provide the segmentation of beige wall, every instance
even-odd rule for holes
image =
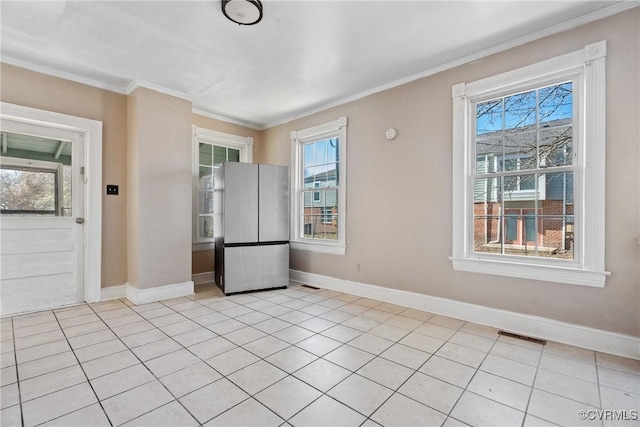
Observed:
[[[296,251],[291,252],[291,269],[441,297],[638,336],[640,299],[639,248],[634,240],[640,235],[639,182],[639,96],[640,9],[635,9],[450,70],[264,131],[262,145],[255,162],[290,164],[290,131],[316,125],[345,115],[349,118],[348,137],[347,254],[342,256]],[[452,109],[451,86],[461,82],[469,82],[576,50],[603,39],[607,39],[607,100],[606,267],[612,274],[603,289],[453,271],[448,258],[451,254],[452,224]],[[400,135],[391,143],[384,138],[387,127],[396,127]],[[362,271],[355,270],[358,262]]]
[[[103,121],[103,184],[120,184],[119,196],[103,196],[102,287],[141,282],[141,274],[167,284],[189,280],[191,248],[191,131],[187,123],[210,129],[254,137],[254,162],[290,164],[289,132],[328,121],[343,115],[349,116],[347,253],[344,257],[292,250],[291,265],[294,269],[560,320],[615,332],[639,335],[640,277],[639,249],[634,240],[640,235],[639,124],[639,67],[640,10],[636,9],[519,47],[505,52],[261,132],[193,114],[182,101],[159,94],[147,94],[141,100],[2,64],[0,80],[1,101]],[[448,257],[451,253],[452,84],[469,82],[575,50],[602,39],[608,40],[607,77],[607,175],[606,268],[612,272],[604,289],[589,288],[452,271]],[[127,214],[139,218],[156,214],[152,209],[168,209],[170,213],[149,227],[129,229],[131,245],[127,248]],[[208,253],[193,255],[193,273],[208,271],[213,267]],[[154,116],[151,128],[139,129],[141,107],[147,117]],[[396,127],[400,135],[391,143],[384,138],[385,128]],[[138,139],[144,134],[158,140],[144,144],[144,155]],[[171,188],[165,193],[152,184],[155,179]],[[136,266],[128,273],[127,250],[135,252],[128,259]],[[127,181],[127,161],[135,172]],[[134,121],[127,123],[127,103]],[[148,156],[154,161],[141,162],[141,155]],[[127,147],[128,134],[136,145]],[[170,272],[162,266],[169,259]],[[150,195],[144,192],[150,186],[154,189]]]
[[[199,127],[240,136],[253,137],[254,143],[254,160],[257,152],[260,155],[262,132],[254,129],[222,121],[193,113],[192,120],[193,124]],[[192,273],[195,274],[214,271],[214,251],[194,251],[192,255]]]
[[[130,193],[128,199],[128,219],[129,229],[136,232],[129,233],[129,244],[128,283],[140,289],[191,281],[191,217],[192,181],[191,130],[192,112],[191,102],[142,88],[138,88],[128,96],[128,136],[129,156],[128,169]]]
[[[4,102],[97,120],[103,121],[102,220],[102,287],[120,285],[127,281],[127,226],[126,222],[127,176],[127,96],[54,77],[49,76],[4,64],[0,64],[0,99]],[[119,185],[119,195],[106,195],[104,191],[106,184]]]

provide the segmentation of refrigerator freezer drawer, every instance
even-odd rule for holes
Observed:
[[[224,247],[224,267],[223,290],[225,294],[288,286],[289,278],[289,245],[284,243],[279,245],[269,245],[228,247]]]

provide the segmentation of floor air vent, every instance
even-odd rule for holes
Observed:
[[[320,288],[305,284],[300,285],[303,287],[306,287],[312,289],[319,290]]]
[[[497,332],[499,333],[498,334],[530,342],[537,343],[542,345],[546,345],[546,340],[539,339],[526,336],[514,333],[501,330]]]

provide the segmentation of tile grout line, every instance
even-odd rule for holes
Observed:
[[[63,334],[76,360],[86,379],[87,383],[93,392],[99,405],[101,409],[111,426],[113,426],[113,422],[111,420],[109,416],[106,412],[92,384],[87,375],[87,374],[74,349],[69,342],[67,335],[61,325],[56,313],[52,311],[55,319]],[[92,405],[88,405],[86,406],[75,410],[68,413],[55,418],[56,419],[61,417],[75,412],[85,408]],[[93,311],[93,310],[89,305],[89,308]],[[101,322],[103,320],[100,318]],[[97,313],[94,312],[97,316]],[[108,327],[108,325],[104,324]]]
[[[16,381],[17,385],[20,414],[21,425],[24,427],[25,424],[24,419],[24,415],[22,397],[21,387],[20,374],[18,369],[17,352],[15,341],[16,337],[15,338],[14,318],[12,315],[11,320],[11,326],[13,349],[13,353],[15,365],[16,375]]]
[[[525,409],[525,416],[523,417],[522,426],[523,427],[527,417],[529,414],[529,407],[533,396],[533,392],[535,389],[535,384],[538,374],[540,367],[541,362],[544,351],[544,344],[540,350],[540,354],[539,354],[535,372],[533,380],[531,386],[531,388]],[[544,420],[547,421],[549,420]]]
[[[381,355],[386,349],[379,353],[373,353],[369,350],[364,350],[349,344],[360,337],[367,335],[383,339],[388,339],[392,344],[387,349],[397,344],[399,344],[402,339],[411,333],[415,332],[420,326],[429,323],[439,326],[443,326],[436,323],[429,322],[429,319],[434,317],[432,316],[425,320],[424,320],[406,316],[402,316],[402,313],[410,309],[406,308],[400,312],[388,311],[376,308],[385,303],[379,303],[375,306],[370,306],[363,304],[357,304],[367,309],[356,314],[346,310],[340,310],[341,307],[352,304],[358,300],[345,301],[335,297],[340,296],[338,295],[325,296],[320,294],[321,290],[314,292],[307,292],[291,287],[289,289],[299,292],[304,292],[309,295],[303,295],[299,294],[295,296],[291,297],[286,294],[286,292],[279,292],[276,294],[290,298],[284,303],[297,300],[302,301],[309,304],[295,308],[288,307],[279,302],[278,303],[274,303],[268,300],[278,298],[277,296],[270,298],[257,298],[246,295],[250,298],[254,298],[254,300],[245,300],[241,294],[238,298],[229,299],[229,302],[231,302],[237,306],[242,307],[251,311],[249,313],[241,314],[236,317],[233,317],[223,314],[210,306],[216,303],[211,304],[211,301],[219,300],[224,301],[227,297],[220,296],[201,298],[203,300],[207,300],[210,304],[201,303],[195,299],[185,298],[187,302],[194,302],[204,308],[206,308],[212,312],[192,317],[184,315],[183,312],[191,310],[198,310],[198,308],[188,308],[180,312],[172,307],[177,306],[182,303],[167,305],[162,301],[160,302],[164,307],[172,309],[173,314],[179,314],[183,319],[176,322],[189,321],[199,326],[192,331],[199,330],[207,330],[215,334],[212,339],[219,337],[224,339],[229,343],[233,344],[234,348],[239,348],[250,353],[258,358],[258,360],[249,364],[226,375],[222,374],[210,365],[205,359],[200,358],[188,348],[209,340],[209,339],[190,344],[188,347],[177,341],[174,337],[180,335],[189,333],[190,331],[182,332],[178,334],[170,335],[159,327],[154,324],[143,315],[135,310],[129,305],[119,300],[123,305],[127,307],[141,318],[140,322],[144,321],[149,323],[152,327],[151,330],[160,330],[164,336],[166,336],[179,345],[180,349],[184,349],[196,357],[199,361],[198,363],[204,363],[212,369],[222,375],[221,378],[224,378],[240,389],[244,391],[242,388],[228,378],[228,376],[233,374],[252,365],[261,361],[265,361],[277,369],[284,371],[287,375],[274,383],[267,386],[253,394],[247,393],[249,397],[241,401],[235,405],[224,410],[224,411],[212,418],[212,420],[220,416],[228,411],[245,402],[252,399],[272,412],[277,415],[275,412],[254,397],[257,394],[288,377],[292,377],[320,392],[320,395],[290,417],[289,420],[291,419],[321,398],[325,396],[364,416],[365,415],[328,394],[329,392],[354,374],[373,382],[392,391],[392,394],[379,405],[371,414],[372,415],[377,411],[396,393],[405,396],[404,394],[398,392],[398,390],[424,366],[442,347],[448,343],[450,343],[453,336],[461,331],[464,326],[470,322],[464,322],[461,326],[456,329],[454,334],[444,341],[417,369],[409,368],[413,370],[413,372],[398,388],[392,389],[374,380],[357,373],[358,369],[362,369],[362,366],[357,369],[354,371],[347,369],[350,374],[335,384],[325,392],[321,390],[301,379],[296,377],[295,373],[303,369],[312,363],[321,360],[334,364],[335,363],[323,357],[338,349],[347,346],[368,353],[374,357],[363,365],[365,366],[378,358],[384,360],[388,360],[393,363],[398,363],[382,356]],[[265,359],[269,357],[291,347],[295,348],[302,351],[308,352],[315,357],[312,361],[298,368],[290,373],[282,369]],[[349,327],[344,325],[344,323],[356,317],[363,317],[372,321],[375,322],[376,325],[364,331],[359,329],[354,329],[359,333],[356,337],[351,338],[344,342],[323,334],[326,331],[337,326]],[[404,334],[403,336],[397,339],[389,339],[385,336],[382,336],[371,333],[372,330],[388,323],[391,319],[393,319],[399,316],[406,317],[421,322],[419,326],[412,328],[414,329],[398,328],[403,330]],[[227,320],[220,320],[206,326],[198,322],[199,318],[213,314],[214,313],[220,314],[228,318],[228,320],[234,320],[245,325],[237,329],[220,334],[215,332],[208,327]],[[287,347],[279,350],[274,353],[269,354],[263,357],[246,348],[244,346],[266,337],[271,337],[287,343]],[[320,352],[321,356],[315,353],[298,346],[300,343],[317,336],[336,341],[339,345],[335,348],[327,352]],[[249,327],[259,331],[264,335],[260,337],[241,344],[240,345],[226,338],[225,336],[235,331]],[[301,340],[293,342],[282,340],[274,335],[276,333],[284,329],[292,327],[292,325],[310,332],[311,335]],[[261,301],[268,302],[276,306],[282,307],[289,310],[289,312],[278,315],[268,314],[260,310],[267,310],[272,307],[272,306],[255,309],[247,306]],[[275,319],[276,319],[286,323],[290,326],[275,331],[267,332],[256,327],[253,325]],[[462,394],[468,391],[471,393],[476,394],[467,389],[477,374],[483,364],[498,341],[498,339],[494,339],[492,344],[488,351],[486,351],[478,367],[476,367],[472,376],[467,383],[461,394],[453,405],[452,410],[458,403]],[[536,370],[534,375],[533,384],[529,387],[530,389],[526,407],[524,412],[523,425],[527,417],[533,391],[535,388],[535,381],[539,372],[542,357],[544,354],[544,348],[542,348],[538,356]],[[305,327],[299,325],[299,324],[314,319],[318,319],[329,322],[333,325],[319,331],[308,329]],[[279,318],[279,316],[283,316],[290,312],[299,312],[311,316],[310,318],[296,323],[291,323]],[[261,321],[250,323],[237,319],[240,317],[253,314],[254,313],[258,313],[270,317]],[[350,315],[350,317],[341,321],[331,320],[322,316],[334,311],[339,311]],[[151,370],[146,365],[133,351],[134,347],[130,347],[121,339],[128,336],[146,332],[145,330],[137,333],[126,335],[122,337],[116,334],[116,338],[130,351],[131,351],[139,362],[149,371]],[[371,311],[376,310],[390,314],[392,316],[381,321],[379,317],[368,317],[363,315],[366,313]],[[312,314],[302,310],[307,307],[316,305],[329,309],[327,311],[319,312],[316,314]],[[596,386],[598,389],[598,396],[601,408],[602,406],[602,397],[600,387],[598,364],[596,359],[595,367],[596,369]],[[346,303],[345,304],[332,308],[331,306],[323,305],[321,303],[332,299],[335,299]],[[168,390],[170,395],[176,400],[178,400],[157,376],[151,371],[151,375],[162,384],[164,388]],[[89,306],[93,313],[97,315],[104,324],[106,324],[108,330],[113,333],[113,329],[109,326],[91,306]],[[15,369],[17,375],[17,350],[15,347],[15,334],[13,337],[14,346],[13,353],[16,365]],[[318,299],[314,298],[312,303],[305,299],[314,295],[322,296],[322,299]],[[577,402],[573,399],[565,396],[549,392],[550,394]],[[504,403],[490,399],[491,400],[500,404],[519,411],[520,410]],[[515,381],[497,374],[492,374],[498,377],[521,384],[519,381]],[[430,408],[430,406],[407,396],[406,397],[420,404]],[[72,347],[71,348],[78,363],[82,366],[76,354],[76,350]],[[484,338],[487,336],[477,334],[473,332],[466,332],[472,335]],[[69,343],[69,339],[63,328],[62,330],[63,334],[68,345]],[[215,381],[197,389],[193,390],[186,394],[192,393],[215,382]],[[132,419],[136,419],[144,415],[157,409],[157,408],[137,416]],[[558,355],[559,358],[570,360],[574,360],[563,355]],[[474,349],[474,347],[456,343],[457,345],[461,345],[462,347]],[[22,407],[22,399],[20,395],[21,416],[23,418]],[[373,421],[370,417],[365,416],[365,424],[369,420]],[[410,346],[407,347],[422,352],[423,350]],[[433,377],[450,385],[449,381],[445,381],[437,377]],[[60,328],[61,326],[56,314],[53,313],[56,319]],[[13,318],[11,318],[12,332],[13,334],[15,328],[13,328]],[[443,356],[439,356],[457,363],[461,363]],[[183,405],[182,407],[195,419],[196,419]],[[194,365],[189,365],[175,372],[188,368]],[[450,416],[451,410],[446,415],[445,421]],[[227,350],[227,351],[214,356],[215,357],[233,350]],[[79,335],[80,336],[96,332],[98,331],[94,331]],[[420,332],[416,332],[417,334],[432,337],[429,335],[423,334]],[[100,398],[98,401],[106,415],[101,403]],[[159,408],[170,404],[171,402],[165,404],[160,406]],[[82,368],[86,378],[88,379],[83,367]],[[21,385],[18,377],[18,387]],[[83,408],[81,408],[70,412],[72,413]],[[171,323],[163,326],[168,326],[175,323]],[[35,326],[33,325],[28,325],[24,327]],[[528,348],[524,346],[519,346],[517,347]],[[339,366],[344,369],[342,365],[336,365]],[[104,310],[105,313],[110,310]],[[44,345],[49,343],[35,345]],[[148,342],[142,345],[150,344]],[[116,316],[112,319],[119,317],[120,316]],[[128,325],[127,323],[120,326]],[[122,393],[131,389],[120,392]],[[96,393],[92,386],[92,390]],[[26,347],[31,348],[36,346]],[[237,300],[241,302],[234,302]],[[425,351],[424,351],[424,353],[430,353]],[[163,355],[156,357],[162,357]],[[154,358],[148,360],[154,360]],[[437,410],[435,411],[443,413]],[[507,343],[513,345],[515,344]],[[575,378],[573,375],[571,377]]]

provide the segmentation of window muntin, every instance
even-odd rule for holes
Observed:
[[[573,159],[574,124],[576,120],[573,99],[574,80],[545,85],[534,89],[486,100],[478,100],[472,103],[475,108],[474,127],[475,131],[474,146],[476,157],[473,179],[474,184],[473,205],[473,253],[484,254],[538,257],[574,260],[573,210],[573,177],[576,170]]]

